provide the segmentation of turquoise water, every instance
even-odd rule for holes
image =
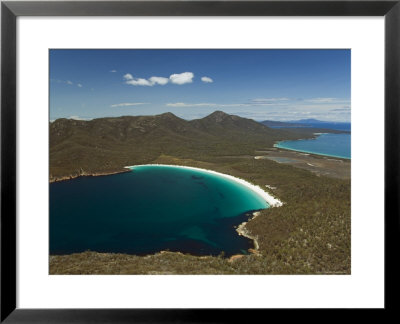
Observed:
[[[253,242],[245,237],[239,236],[234,227],[249,218],[249,212],[270,207],[259,195],[233,180],[201,171],[169,166],[137,166],[133,171],[114,175],[95,177],[82,177],[67,181],[50,183],[50,254],[67,254],[89,250],[102,252],[126,253],[139,255],[150,254],[163,250],[178,251],[195,255],[219,255],[223,250],[226,256],[246,252],[249,248],[253,248]]]
[[[351,134],[320,134],[317,138],[313,139],[307,139],[292,141],[284,141],[274,145],[275,147],[287,149],[297,151],[327,156],[337,157],[347,159],[351,159]]]

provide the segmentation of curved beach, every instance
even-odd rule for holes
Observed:
[[[234,181],[241,184],[256,193],[260,196],[267,202],[270,207],[279,207],[284,204],[278,199],[274,197],[260,187],[249,182],[243,179],[211,170],[193,167],[177,165],[157,164],[144,164],[142,165],[125,166],[125,168],[133,170],[135,167],[146,166],[158,166],[177,167],[195,170],[205,172],[223,177]]]

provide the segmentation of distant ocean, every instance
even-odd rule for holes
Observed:
[[[227,257],[236,254],[248,254],[247,250],[254,247],[253,241],[238,234],[235,227],[248,219],[251,212],[269,207],[265,200],[258,194],[239,183],[224,177],[197,170],[166,166],[137,166],[130,172],[113,175],[96,177],[83,177],[50,184],[50,254],[69,254],[89,250],[101,252],[124,253],[142,255],[155,253],[164,250],[178,251],[195,255],[218,255],[223,251]]]
[[[320,122],[310,122],[301,126],[297,124],[293,123],[293,126],[287,126],[289,125],[283,126],[268,126],[268,127],[277,129],[284,128],[319,128],[336,130],[345,131],[351,131],[351,123],[337,122],[322,122],[318,121]]]
[[[330,134],[320,134],[317,138],[313,139],[307,139],[291,141],[283,141],[276,144],[275,143],[275,147],[320,155],[342,158],[347,159],[351,159],[351,134],[347,133],[341,134]]]

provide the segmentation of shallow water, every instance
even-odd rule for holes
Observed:
[[[101,252],[113,252],[143,255],[150,254],[163,250],[179,251],[196,255],[219,255],[223,250],[226,256],[246,252],[249,248],[253,248],[253,241],[238,235],[234,227],[249,218],[249,212],[269,207],[263,198],[243,185],[223,177],[198,170],[163,166],[138,166],[132,172],[100,177],[82,177],[67,181],[50,184],[50,254],[67,254],[89,250]]]
[[[313,139],[307,139],[291,141],[284,141],[274,145],[275,147],[287,149],[297,151],[322,155],[343,158],[347,159],[351,159],[351,135],[346,133],[347,134],[320,134],[317,138]]]

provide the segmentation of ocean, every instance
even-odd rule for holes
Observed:
[[[268,126],[268,127],[277,129],[288,128],[311,128],[328,129],[335,130],[351,132],[351,123],[339,122],[320,122],[322,121],[315,122],[311,122],[303,124],[302,125],[300,120],[298,123],[294,122],[292,126],[287,125],[283,126]]]

